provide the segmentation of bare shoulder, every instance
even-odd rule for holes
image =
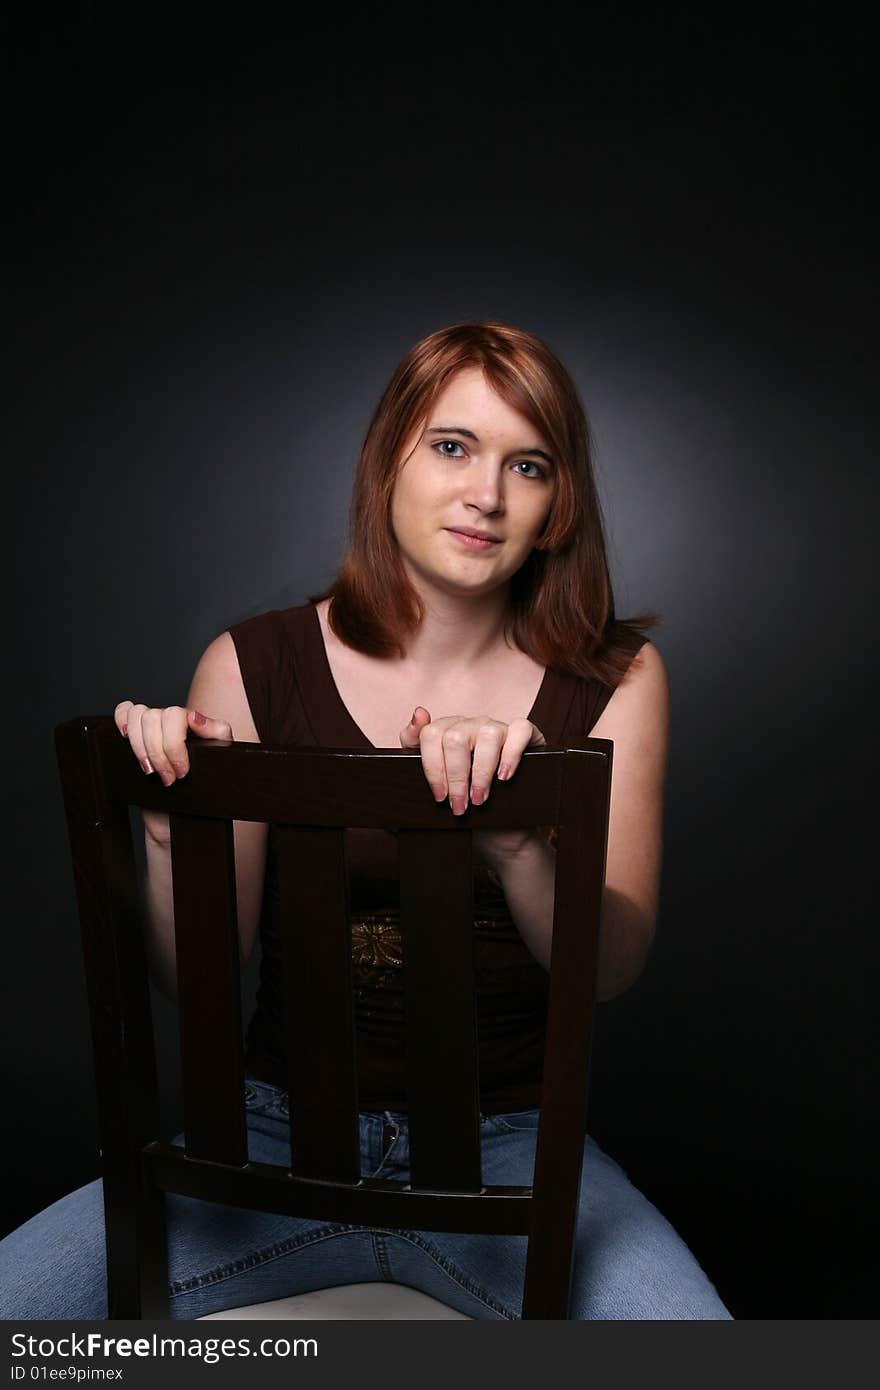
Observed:
[[[203,671],[223,682],[244,688],[238,655],[235,643],[230,632],[225,630],[212,640],[205,649],[199,660],[197,671]]]
[[[628,688],[638,688],[642,693],[644,699],[646,691],[656,696],[668,695],[669,685],[668,674],[665,662],[659,650],[650,640],[646,640],[634,657],[618,690]]]
[[[212,640],[201,655],[195,671],[187,698],[187,707],[194,707],[209,716],[230,723],[235,741],[240,742],[260,742],[244,686],[237,650],[231,634],[227,629]]]
[[[314,605],[327,649],[337,646],[341,646],[329,622],[330,599],[324,599],[319,601]]]
[[[665,662],[659,650],[650,640],[646,640],[634,657],[623,678],[591,731],[591,735],[597,737],[616,738],[629,730],[653,731],[655,737],[664,735],[668,726],[669,712],[669,679]]]

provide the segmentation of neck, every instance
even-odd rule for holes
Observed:
[[[486,665],[502,651],[509,650],[504,640],[504,624],[508,600],[508,588],[506,584],[488,595],[468,596],[419,590],[425,610],[421,626],[408,640],[406,662],[428,680]]]

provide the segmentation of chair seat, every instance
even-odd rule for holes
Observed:
[[[472,1319],[434,1298],[408,1286],[390,1282],[363,1282],[318,1290],[257,1304],[228,1309],[204,1316],[196,1320],[296,1319],[353,1320],[395,1320]]]

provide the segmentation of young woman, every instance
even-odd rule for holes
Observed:
[[[616,621],[584,413],[573,381],[550,349],[530,333],[498,323],[461,323],[428,336],[407,354],[384,391],[364,440],[354,488],[348,553],[332,586],[299,607],[262,613],[220,633],[200,657],[184,707],[152,708],[125,699],[115,708],[116,722],[145,771],[170,785],[188,772],[186,740],[191,735],[284,745],[418,748],[431,793],[458,814],[487,801],[495,778],[513,777],[526,748],[594,735],[615,741],[597,997],[610,1000],[638,978],[651,943],[657,909],[668,732],[668,686],[662,656],[638,630],[657,618]],[[172,1196],[168,1199],[171,1317],[186,1318],[330,1285],[391,1279],[421,1289],[475,1318],[519,1318],[526,1239],[368,1228],[244,1211]],[[538,1114],[552,919],[554,837],[475,828],[483,1179],[491,1184],[530,1183]],[[589,1136],[585,1151],[572,1305],[577,1319],[726,1319],[730,1316],[711,1283],[672,1227]],[[406,1095],[403,1082],[401,949],[394,835],[349,829],[353,957],[359,980],[357,1021],[362,1173],[408,1179]],[[259,932],[262,950],[259,993],[246,1047],[248,1129],[251,1160],[286,1164],[290,1133],[280,1009],[277,885],[272,837],[264,824],[234,823],[241,954],[247,961]],[[3,1318],[106,1318],[101,1185],[93,1181],[33,1218],[1,1243]],[[146,811],[146,901],[153,977],[172,999],[176,994],[168,817]]]

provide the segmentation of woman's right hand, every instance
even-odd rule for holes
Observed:
[[[126,700],[119,703],[114,710],[114,720],[122,735],[127,738],[145,774],[156,772],[166,788],[187,774],[190,766],[186,746],[187,736],[192,733],[201,738],[235,740],[231,727],[227,722],[214,719],[196,710],[182,707],[152,708]],[[167,813],[155,812],[144,808],[142,812],[145,828],[153,839],[167,844],[170,832]]]

